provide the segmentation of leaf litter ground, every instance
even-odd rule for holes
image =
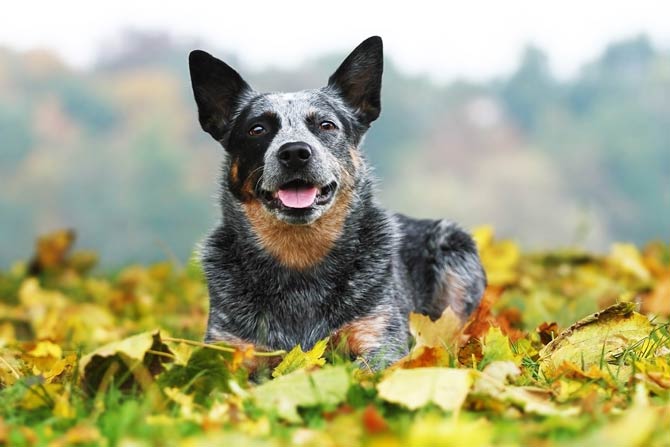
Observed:
[[[371,372],[363,361],[351,359],[328,338],[306,351],[299,345],[289,352],[258,352],[251,346],[204,345],[201,341],[206,319],[207,292],[198,263],[192,260],[185,267],[163,262],[149,266],[132,265],[106,275],[91,273],[97,259],[95,253],[72,250],[74,232],[62,231],[39,238],[33,259],[0,273],[0,445],[230,445],[379,446],[596,445],[627,446],[670,445],[670,244],[654,242],[641,249],[629,244],[615,244],[606,256],[575,250],[523,254],[512,241],[496,240],[490,227],[481,227],[474,233],[491,283],[480,306],[464,327],[448,309],[436,322],[422,315],[410,315],[413,346],[408,356],[381,372]]]

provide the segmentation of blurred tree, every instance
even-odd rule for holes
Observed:
[[[34,142],[33,134],[29,124],[30,117],[25,109],[10,107],[5,107],[4,105],[0,107],[0,134],[2,137],[0,155],[0,175],[8,175],[11,171],[15,170],[20,163],[28,154]]]
[[[640,242],[656,237],[670,237],[670,53],[654,48],[644,36],[612,44],[573,79],[564,81],[553,78],[545,52],[529,46],[511,76],[487,83],[459,82],[439,86],[422,76],[408,76],[387,60],[384,80],[382,114],[365,140],[364,149],[381,179],[386,206],[422,215],[453,217],[470,224],[490,222],[524,242],[556,244],[573,240],[570,233],[587,215],[597,237],[590,240],[599,249],[612,239]],[[199,129],[188,78],[187,53],[199,44],[158,32],[130,31],[104,47],[96,66],[90,71],[73,71],[49,53],[20,53],[0,49],[0,263],[4,265],[30,252],[35,233],[64,225],[79,230],[81,244],[100,250],[107,265],[131,261],[147,261],[164,257],[167,250],[184,259],[204,232],[216,222],[215,189],[222,149]],[[294,70],[248,70],[233,56],[205,47],[235,66],[260,91],[322,87],[344,54],[315,59]]]
[[[538,117],[548,105],[557,99],[556,84],[551,75],[547,56],[543,51],[530,45],[525,49],[519,66],[516,71],[503,85],[501,89],[501,97],[503,102],[510,114],[521,127],[526,131],[532,132],[537,124]]]

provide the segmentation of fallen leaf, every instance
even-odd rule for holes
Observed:
[[[508,337],[503,334],[500,328],[496,327],[491,327],[482,342],[482,359],[479,366],[484,366],[494,361],[517,361],[517,357],[511,349]]]
[[[388,424],[386,421],[374,405],[367,405],[362,414],[362,422],[365,429],[367,433],[372,434],[376,434],[387,431],[389,429]]]
[[[636,246],[632,244],[614,243],[611,248],[608,258],[609,263],[613,265],[622,271],[631,275],[642,281],[646,281],[650,280],[651,276],[644,263],[641,255]]]
[[[306,407],[318,405],[335,405],[344,401],[350,384],[350,379],[345,366],[335,366],[309,372],[302,369],[267,382],[250,390],[250,394],[257,406],[266,411],[276,411],[279,416],[290,422],[300,422],[301,419],[297,412],[297,407]]]
[[[307,352],[303,351],[300,345],[295,346],[283,359],[279,365],[272,371],[272,377],[278,377],[290,373],[299,369],[307,368],[313,366],[323,366],[326,360],[322,357],[328,344],[328,337],[315,343],[312,349]]]
[[[502,286],[514,283],[518,280],[518,266],[520,258],[520,251],[517,244],[509,240],[502,240],[498,241],[494,239],[494,229],[489,226],[477,227],[473,232],[473,237],[477,245],[481,260],[487,275],[488,284],[495,286]]]
[[[162,389],[168,387],[183,390],[188,388],[188,394],[193,394],[195,403],[202,404],[207,403],[216,392],[230,393],[236,390],[241,396],[246,393],[238,384],[246,382],[247,372],[240,368],[234,375],[231,366],[233,359],[233,353],[220,351],[206,347],[198,347],[193,350],[189,356],[186,364],[174,364],[158,376],[158,382]]]
[[[486,419],[482,418],[472,421],[461,418],[441,418],[435,415],[427,415],[429,416],[419,418],[411,425],[403,446],[410,447],[447,446],[486,447],[493,445],[493,437],[494,433],[492,425]]]
[[[36,383],[31,385],[26,389],[22,399],[21,400],[19,405],[23,408],[29,410],[42,407],[52,407],[58,396],[61,395],[64,388],[62,384],[53,383],[49,384],[41,383]]]
[[[36,252],[29,269],[34,274],[39,274],[45,270],[53,269],[62,265],[75,239],[75,232],[70,229],[56,231],[38,238],[36,244]]]
[[[670,273],[663,276],[658,280],[650,293],[646,295],[642,301],[642,311],[646,313],[651,313],[657,315],[670,316]]]
[[[542,344],[546,345],[552,341],[559,333],[558,328],[558,324],[555,322],[550,323],[544,322],[539,326],[537,327],[536,331],[539,335]]]
[[[476,365],[480,363],[483,357],[483,348],[480,340],[476,338],[470,338],[459,350],[458,355],[458,359],[460,364],[471,368],[476,369]]]
[[[568,328],[540,351],[539,356],[539,372],[547,377],[555,377],[559,367],[566,361],[581,365],[585,369],[611,361],[628,347],[648,336],[654,328],[646,317],[634,311],[634,303],[620,303],[582,319]]]
[[[436,347],[420,346],[420,347],[412,349],[410,353],[405,357],[397,362],[394,366],[407,369],[423,367],[445,366],[449,366],[450,356],[444,347]]]
[[[466,369],[434,368],[406,369],[396,369],[386,376],[377,386],[379,397],[390,402],[402,405],[412,410],[423,407],[430,403],[433,403],[446,411],[456,411],[461,407],[467,396],[473,381],[472,372]]]
[[[424,346],[431,347],[448,347],[459,343],[459,335],[463,326],[463,323],[450,307],[447,307],[436,321],[432,321],[429,316],[412,312],[409,317],[409,329],[416,342],[416,347],[420,347]]]
[[[245,362],[254,358],[255,351],[253,345],[249,344],[239,346],[235,346],[235,352],[233,353],[233,357],[230,368],[233,372],[238,370]]]
[[[476,338],[481,339],[488,331],[495,319],[491,312],[493,304],[498,301],[504,289],[501,287],[491,286],[487,287],[478,307],[469,318],[463,331],[464,333]]]
[[[508,384],[508,380],[520,376],[521,371],[513,362],[505,361],[496,361],[486,366],[474,383],[473,392],[481,395],[485,395],[501,401],[514,404],[527,413],[546,415],[574,416],[580,412],[579,407],[559,407],[551,401],[552,392],[538,387],[516,386]]]
[[[649,405],[648,392],[642,383],[636,386],[633,405],[618,418],[593,432],[583,437],[572,442],[573,445],[610,446],[634,446],[645,447],[650,444],[646,442],[654,429],[659,418],[659,413]],[[667,436],[666,441],[665,445],[667,445]]]
[[[81,380],[89,391],[95,391],[106,380],[110,380],[109,375],[119,377],[125,377],[123,383],[118,384],[123,388],[127,388],[137,382],[146,389],[153,376],[164,370],[162,364],[171,361],[172,355],[168,348],[161,340],[160,330],[138,334],[116,342],[109,343],[82,357],[79,363],[79,371]]]
[[[49,444],[52,447],[61,447],[76,445],[93,445],[100,444],[103,439],[98,428],[94,426],[88,425],[85,423],[81,423],[71,428],[62,436]]]
[[[635,378],[643,382],[649,389],[657,394],[661,395],[665,394],[670,396],[670,362],[668,358],[664,357],[650,357],[635,362],[637,372]]]

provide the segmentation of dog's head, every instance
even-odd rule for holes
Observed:
[[[383,64],[382,41],[380,37],[371,37],[360,44],[344,61],[329,79],[326,87],[292,93],[257,93],[227,64],[205,52],[197,50],[190,53],[189,62],[192,85],[202,128],[223,145],[230,155],[230,160],[227,186],[236,198],[244,203],[257,202],[277,220],[290,224],[305,225],[313,223],[334,205],[342,189],[351,188],[352,173],[360,162],[357,146],[366,131],[381,111],[380,95]]]

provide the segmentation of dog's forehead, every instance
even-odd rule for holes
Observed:
[[[332,108],[331,100],[324,92],[317,90],[305,90],[296,92],[266,93],[256,98],[251,105],[252,114],[258,115],[269,112],[281,116],[289,117],[302,116]]]

